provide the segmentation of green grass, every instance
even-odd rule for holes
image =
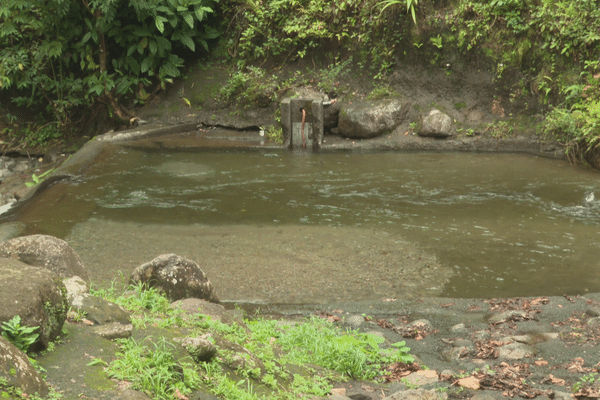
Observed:
[[[413,362],[404,342],[394,344],[384,352],[380,346],[384,341],[382,337],[351,330],[343,330],[327,320],[312,317],[299,321],[281,321],[259,318],[229,323],[225,323],[201,314],[185,317],[181,311],[172,309],[161,292],[139,285],[130,287],[111,299],[131,311],[133,319],[153,326],[170,329],[176,334],[181,328],[186,330],[185,336],[209,335],[210,339],[218,348],[217,356],[209,362],[194,363],[189,355],[182,357],[175,344],[164,338],[157,339],[150,337],[140,341],[131,339],[119,341],[120,350],[107,368],[108,375],[115,379],[131,382],[134,388],[150,393],[156,399],[175,399],[179,395],[185,395],[196,389],[201,388],[225,399],[258,399],[263,398],[288,400],[309,396],[327,396],[334,382],[348,379],[375,380],[380,377],[382,367],[395,362]],[[95,292],[115,296],[116,290],[110,289]]]
[[[173,354],[173,345],[162,338],[151,347],[138,343],[134,339],[120,340],[121,351],[117,355],[117,359],[110,364],[106,371],[109,377],[130,382],[133,389],[152,392],[154,399],[166,400],[176,398],[177,393],[184,395],[199,387],[201,382],[197,369],[191,362],[184,362],[176,360]]]

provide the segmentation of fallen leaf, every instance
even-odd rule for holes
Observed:
[[[372,387],[365,384],[361,385],[361,388],[366,392],[374,392],[376,389]]]
[[[543,384],[550,382],[550,383],[564,386],[565,385],[565,381],[564,380],[559,378],[555,378],[552,374],[549,374],[548,378],[543,379],[541,382]]]
[[[534,363],[537,367],[538,366],[548,365],[548,361],[544,360],[538,360],[534,361]]]
[[[176,388],[174,393],[176,398],[179,400],[189,400],[189,398],[184,395],[180,393],[179,389]]]
[[[462,378],[456,381],[456,383],[460,386],[470,389],[477,390],[480,388],[479,381],[477,378],[471,376],[471,377]]]
[[[346,389],[344,388],[332,388],[330,391],[331,394],[334,395],[342,396],[346,396]]]

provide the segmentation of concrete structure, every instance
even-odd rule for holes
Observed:
[[[324,130],[323,117],[323,102],[321,99],[299,98],[285,98],[281,104],[281,119],[284,142],[284,146],[290,150],[319,150],[323,141]]]

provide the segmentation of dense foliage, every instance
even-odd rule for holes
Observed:
[[[214,0],[6,0],[0,4],[0,89],[16,93],[13,99],[18,105],[31,107],[42,104],[52,116],[54,130],[64,130],[71,124],[83,105],[87,107],[99,103],[107,106],[111,115],[125,122],[132,117],[120,100],[128,95],[142,102],[149,96],[148,90],[156,90],[180,75],[183,64],[182,51],[195,51],[198,44],[208,51],[207,41],[219,35],[208,23],[208,16],[213,12]]]
[[[600,9],[596,0],[500,0],[484,1],[462,0],[446,19],[451,32],[448,36],[449,42],[456,43],[459,50],[468,51],[479,49],[496,63],[496,74],[499,78],[512,69],[520,74],[520,79],[513,87],[512,98],[531,93],[537,95],[540,102],[549,106],[550,111],[544,127],[547,132],[567,145],[567,150],[572,156],[584,157],[600,145],[600,94],[599,88],[600,68]]]
[[[53,116],[51,127],[56,131],[72,124],[80,109],[99,104],[106,105],[113,116],[126,123],[133,115],[123,107],[123,100],[142,102],[180,75],[185,52],[208,49],[208,40],[221,36],[218,56],[225,56],[232,67],[231,81],[219,95],[255,101],[253,87],[267,87],[271,91],[287,85],[267,70],[298,59],[310,59],[314,65],[331,66],[322,69],[321,90],[333,82],[330,76],[348,69],[349,63],[362,68],[386,90],[385,77],[398,62],[428,62],[437,65],[450,55],[470,60],[484,60],[495,74],[498,84],[509,89],[511,102],[533,95],[549,113],[545,130],[570,146],[570,151],[585,154],[598,145],[598,82],[600,70],[600,10],[596,0],[459,0],[449,3],[430,0],[231,0],[217,5],[217,0],[6,0],[0,6],[0,90],[16,88],[15,100],[22,105],[45,104]],[[41,131],[40,135],[52,136],[52,132]],[[532,107],[530,112],[539,112],[540,108]]]
[[[550,111],[544,131],[566,144],[571,155],[584,156],[600,144],[599,94],[597,89],[600,69],[600,8],[595,0],[457,0],[449,7],[431,0],[345,0],[333,3],[323,0],[267,0],[260,3],[251,1],[231,1],[224,9],[226,20],[227,52],[237,63],[238,71],[234,75],[238,80],[250,64],[263,65],[269,60],[287,61],[305,57],[312,52],[311,59],[328,55],[332,63],[337,64],[336,54],[321,51],[330,48],[351,49],[355,63],[366,68],[377,79],[382,79],[398,61],[429,60],[433,65],[440,64],[442,54],[486,61],[494,73],[499,86],[509,87],[511,101],[515,102],[527,96],[535,96],[542,107],[532,107],[531,112]]]

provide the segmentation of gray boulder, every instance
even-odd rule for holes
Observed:
[[[131,285],[141,283],[162,290],[171,301],[189,298],[197,298],[206,300],[215,303],[220,302],[213,288],[212,284],[197,263],[174,254],[165,254],[157,257],[153,260],[138,267],[131,273],[130,280]]]
[[[204,335],[199,337],[188,337],[180,339],[181,340],[176,339],[176,341],[182,345],[187,351],[195,362],[209,362],[217,353],[217,349],[215,345],[209,340],[210,335]]]
[[[76,310],[85,313],[85,318],[95,325],[104,325],[112,323],[118,323],[123,325],[127,325],[131,324],[130,314],[118,305],[101,298],[85,293],[73,296],[70,306]]]
[[[125,325],[115,322],[104,325],[93,327],[93,331],[99,336],[109,340],[118,339],[123,339],[131,337],[133,332],[133,325],[131,324]]]
[[[65,287],[60,277],[51,271],[36,267],[32,267],[14,259],[0,259],[0,311],[0,322],[7,322],[17,315],[21,316],[21,326],[39,327],[39,338],[31,349],[46,348],[49,342],[60,335],[67,314],[68,306]]]
[[[408,107],[404,106],[397,100],[390,101],[381,101],[373,103],[362,103],[345,106],[340,112],[338,124],[340,136],[359,139],[368,138],[372,138],[391,131],[397,127],[406,117]]]
[[[423,120],[420,128],[418,132],[418,136],[438,138],[445,138],[452,135],[453,122],[451,117],[434,108]]]
[[[323,102],[323,123],[325,129],[330,130],[338,126],[338,121],[340,110],[340,102]]]
[[[4,242],[0,243],[0,257],[16,259],[24,263],[32,266],[45,268],[54,272],[63,278],[69,278],[73,276],[79,276],[87,282],[90,280],[88,272],[81,259],[77,254],[65,241],[49,235],[30,235],[11,239]]]
[[[0,378],[4,379],[8,382],[7,386],[19,389],[26,395],[33,395],[37,393],[39,396],[44,397],[48,394],[48,387],[29,360],[28,356],[23,352],[15,347],[7,340],[0,336]]]
[[[67,297],[69,306],[71,306],[75,297],[89,292],[89,288],[86,282],[81,278],[77,276],[74,276],[69,278],[63,279],[63,283],[67,291]]]
[[[231,323],[234,321],[242,321],[244,317],[242,310],[227,310],[222,305],[209,302],[205,300],[194,298],[188,298],[173,302],[171,305],[174,309],[180,309],[186,317],[183,318],[190,318],[199,315],[209,316],[213,320],[219,321],[225,323]]]

